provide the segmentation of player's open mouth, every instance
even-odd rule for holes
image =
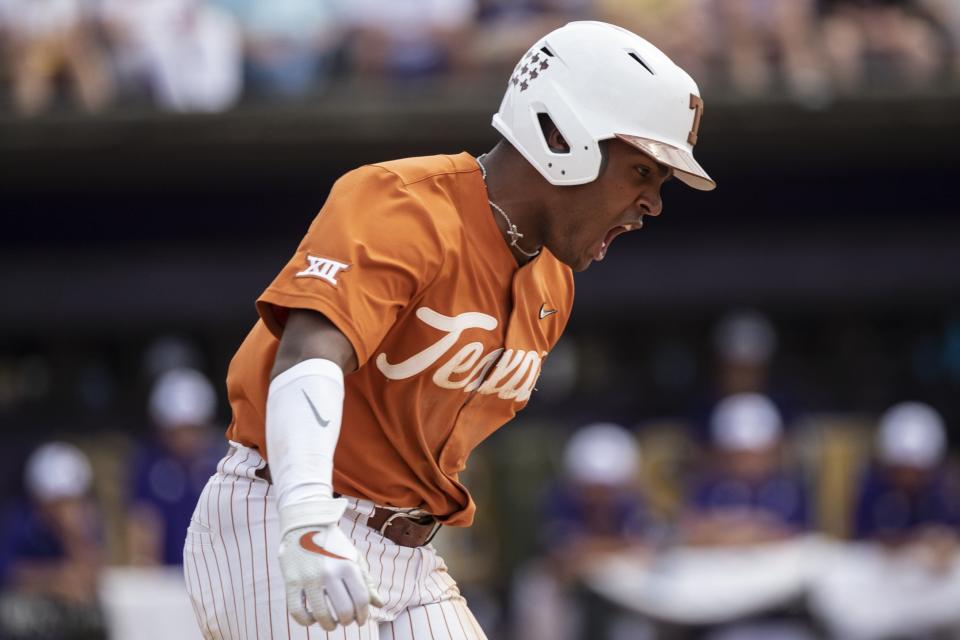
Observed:
[[[594,256],[595,261],[602,261],[610,247],[614,239],[619,235],[626,232],[642,228],[643,223],[642,219],[636,223],[623,225],[619,225],[610,229],[605,236]]]

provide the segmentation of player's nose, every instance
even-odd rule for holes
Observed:
[[[662,211],[662,200],[660,196],[659,189],[655,193],[645,192],[639,196],[635,203],[636,208],[643,215],[648,215],[654,217],[659,216]]]

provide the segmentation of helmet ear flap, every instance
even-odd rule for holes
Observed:
[[[525,104],[511,104],[519,95],[509,92],[503,102],[511,108],[501,107],[501,112],[494,116],[493,124],[516,149],[551,183],[557,185],[573,185],[586,183],[595,179],[599,172],[601,157],[598,143],[552,82],[542,82],[538,88],[539,95]],[[548,139],[553,128],[559,133],[566,145],[551,145]],[[501,113],[511,120],[505,121]]]
[[[544,139],[544,149],[547,153],[545,170],[553,184],[582,184],[594,180],[598,175],[601,158],[598,144],[581,119],[572,109],[555,86],[544,88],[555,95],[548,101],[538,102],[531,105],[538,113],[538,120],[541,113],[545,115],[563,138],[565,145],[563,151],[551,149]]]

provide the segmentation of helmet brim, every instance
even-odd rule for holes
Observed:
[[[658,162],[672,168],[677,179],[696,190],[709,191],[716,187],[716,183],[693,157],[689,151],[651,139],[625,134],[616,134],[616,138],[623,141],[653,158]]]

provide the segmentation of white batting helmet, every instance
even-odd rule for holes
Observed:
[[[589,183],[598,177],[602,160],[599,141],[619,138],[673,169],[679,180],[699,190],[712,190],[716,184],[696,161],[692,152],[704,107],[697,86],[691,77],[651,43],[623,28],[597,21],[572,22],[546,35],[529,50],[514,69],[498,113],[493,117],[493,126],[553,185],[575,185]],[[571,149],[559,154],[548,147],[539,122],[540,114],[549,116]]]

